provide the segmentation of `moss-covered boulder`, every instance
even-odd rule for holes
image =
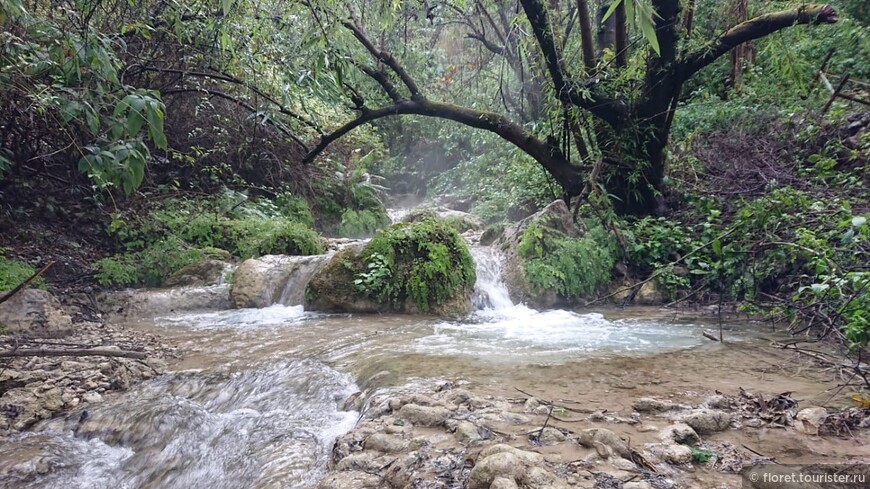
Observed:
[[[453,228],[436,219],[425,219],[415,222],[397,224],[382,231],[363,247],[348,247],[337,253],[327,265],[310,280],[306,294],[308,309],[330,312],[382,312],[425,313],[452,316],[467,314],[471,309],[471,296],[476,278],[474,264],[466,243]]]
[[[213,259],[204,259],[185,266],[173,273],[164,281],[164,285],[168,287],[201,286],[214,285],[219,283],[228,264],[222,261]]]
[[[565,203],[560,200],[552,203],[539,212],[508,227],[496,243],[505,257],[503,275],[514,302],[523,302],[539,308],[548,308],[574,304],[580,299],[592,297],[612,280],[612,272],[617,256],[618,248],[614,238],[596,222],[590,223],[584,233],[574,222],[572,214]]]

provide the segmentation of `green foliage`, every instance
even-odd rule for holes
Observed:
[[[690,287],[718,293],[729,299],[750,301],[775,295],[791,297],[795,311],[814,310],[836,319],[847,342],[852,345],[865,345],[868,339],[868,288],[870,276],[863,270],[870,255],[870,233],[867,226],[868,214],[855,214],[847,199],[834,197],[822,198],[788,187],[781,187],[756,200],[745,202],[727,222],[723,221],[714,201],[701,199],[695,202],[694,217],[703,219],[690,226],[673,220],[645,218],[627,224],[631,237],[628,259],[632,268],[643,273],[654,273],[673,295]]]
[[[532,223],[524,231],[517,251],[524,260],[523,268],[527,279],[537,293],[553,290],[563,297],[570,299],[587,297],[594,293],[599,286],[610,282],[611,274],[618,253],[616,241],[600,224],[593,227],[582,237],[574,238],[539,223]]]
[[[205,254],[202,250],[188,247],[176,239],[169,238],[157,241],[138,251],[120,254],[105,258],[94,263],[94,267],[97,271],[97,281],[104,286],[143,286],[154,287],[161,286],[166,278],[174,272],[204,258]]]
[[[390,219],[383,208],[373,210],[367,209],[358,210],[348,209],[344,211],[338,229],[338,234],[345,237],[358,238],[363,238],[372,236],[380,229],[390,225]]]
[[[283,192],[278,194],[274,200],[274,204],[281,215],[291,220],[305,225],[314,229],[314,219],[308,203],[305,198],[293,194],[288,192]]]
[[[356,271],[354,283],[358,290],[378,302],[400,308],[409,298],[420,311],[427,312],[461,294],[469,292],[476,280],[474,263],[466,244],[456,231],[443,223],[432,219],[425,219],[417,222],[398,224],[384,230],[374,237],[362,252],[360,270]]]
[[[125,252],[97,262],[98,279],[102,285],[126,286],[135,285],[158,286],[173,272],[204,257],[226,260],[232,255],[244,259],[269,254],[309,255],[324,253],[321,237],[306,224],[289,218],[287,213],[309,221],[311,217],[302,201],[291,197],[276,203],[263,200],[255,201],[240,193],[227,190],[217,197],[168,201],[152,210],[144,217],[115,213],[107,231],[125,248]]]
[[[5,257],[6,248],[0,247],[0,291],[8,291],[16,287],[33,275],[36,271],[33,267],[21,261]],[[40,277],[33,282],[33,286],[44,287],[44,282]]]
[[[472,133],[468,144],[474,149],[464,152],[464,158],[454,167],[437,176],[429,189],[430,195],[450,195],[456,198],[470,200],[474,203],[471,212],[479,216],[486,222],[490,223],[525,217],[552,201],[558,196],[557,187],[535,161],[517,149],[505,145],[490,134]]]
[[[114,47],[124,44],[113,35],[108,35],[89,26],[86,20],[76,30],[35,6],[32,12],[22,8],[20,1],[0,1],[0,15],[10,27],[4,30],[4,46],[0,54],[0,102],[8,109],[3,117],[3,125],[20,125],[35,133],[35,137],[44,139],[50,153],[65,153],[72,147],[77,153],[79,170],[88,175],[98,189],[120,189],[128,195],[142,183],[150,152],[146,141],[161,149],[168,148],[163,126],[165,108],[157,92],[125,85],[119,78],[120,61]],[[0,162],[0,175],[11,166],[18,151],[27,152],[26,146],[14,144],[4,149]],[[73,20],[83,14],[73,7],[63,9]],[[22,101],[26,107],[23,111],[19,105]]]

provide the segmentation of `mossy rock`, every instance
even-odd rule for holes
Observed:
[[[374,313],[390,310],[363,295],[354,284],[355,274],[360,267],[361,261],[362,246],[349,246],[339,250],[322,269],[312,277],[307,286],[306,293],[305,309],[326,312]]]
[[[612,281],[612,271],[617,255],[617,246],[613,237],[598,224],[589,226],[590,230],[584,234],[575,224],[570,210],[564,202],[560,200],[552,203],[539,212],[507,228],[494,245],[500,248],[505,257],[503,275],[512,299],[540,308],[571,306],[580,300],[592,297]]]
[[[168,287],[200,286],[213,285],[219,283],[226,267],[226,263],[222,261],[211,259],[205,259],[185,266],[173,273],[164,281],[164,285]]]
[[[308,308],[315,310],[334,312],[379,312],[422,313],[446,316],[461,316],[471,311],[471,295],[476,278],[474,264],[466,244],[454,229],[444,223],[431,218],[416,222],[398,224],[382,231],[363,248],[347,248],[339,252],[309,283],[306,295]]]

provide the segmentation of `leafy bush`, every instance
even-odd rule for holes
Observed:
[[[467,245],[454,229],[434,219],[425,219],[419,222],[398,224],[384,230],[374,237],[362,252],[360,265],[355,275],[354,283],[360,292],[383,304],[390,304],[399,309],[409,298],[422,312],[429,312],[434,306],[443,304],[460,294],[469,292],[476,281],[475,267]]]
[[[609,282],[618,251],[616,241],[601,225],[593,226],[585,236],[578,238],[567,236],[556,230],[537,223],[529,225],[524,231],[517,252],[525,261],[523,265],[526,277],[535,291],[555,290],[559,295],[569,299],[590,296],[599,286]]]
[[[0,291],[8,291],[16,287],[33,275],[36,271],[33,267],[23,262],[5,257],[5,249],[0,246]],[[39,287],[45,286],[42,279],[38,278],[32,284]]]
[[[95,263],[99,282],[104,285],[121,286],[160,286],[171,273],[204,257],[210,257],[226,260],[232,255],[244,259],[269,254],[307,255],[324,253],[321,237],[306,224],[286,217],[283,213],[293,213],[304,220],[311,217],[301,201],[289,197],[278,202],[283,208],[269,201],[251,201],[243,194],[226,190],[222,195],[210,198],[176,200],[153,210],[144,218],[114,214],[108,229],[110,234],[117,238],[126,251]]]
[[[155,242],[141,251],[123,253],[97,261],[93,266],[97,271],[97,281],[104,286],[137,286],[142,285],[152,287],[161,286],[167,277],[176,271],[205,257],[205,253],[199,249],[186,247],[176,239],[169,238]]]

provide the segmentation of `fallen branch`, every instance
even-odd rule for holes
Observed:
[[[703,336],[708,339],[717,342],[721,342],[719,341],[721,340],[712,334],[706,331],[703,331]]]
[[[147,355],[143,352],[109,349],[90,348],[86,349],[57,349],[37,348],[35,349],[19,349],[8,351],[0,352],[0,358],[21,357],[31,357],[38,356],[47,357],[70,356],[76,357],[91,356],[119,357],[137,359],[145,359]]]
[[[52,266],[57,262],[53,261],[50,261],[27,279],[9,292],[4,295],[0,298],[0,304],[4,303],[16,294],[25,288],[37,278],[45,272]]]

